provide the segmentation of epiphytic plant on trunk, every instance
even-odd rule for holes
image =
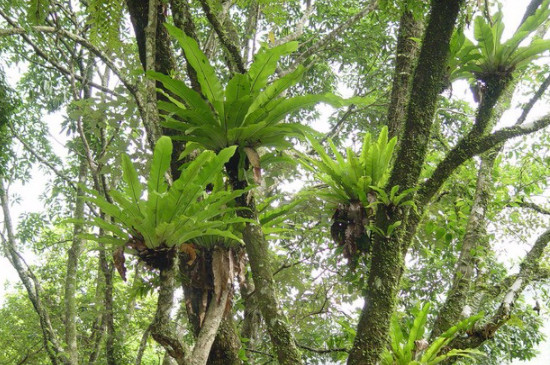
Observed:
[[[545,0],[534,14],[529,17],[522,23],[513,36],[504,42],[502,40],[504,25],[501,12],[496,13],[489,22],[484,16],[477,16],[474,21],[474,37],[477,44],[467,39],[460,29],[456,31],[451,40],[450,46],[451,50],[451,56],[449,60],[449,69],[451,73],[451,80],[473,77],[486,83],[495,78],[510,79],[512,71],[527,64],[544,52],[550,49],[550,40],[540,39],[536,37],[526,46],[519,46],[523,42],[547,20],[550,15],[550,0]]]
[[[224,165],[235,152],[236,146],[223,149],[217,154],[211,151],[204,151],[183,169],[179,178],[170,185],[166,175],[169,168],[172,151],[172,143],[169,137],[163,136],[156,143],[147,184],[146,199],[143,198],[144,191],[135,168],[127,155],[122,156],[123,177],[125,184],[124,191],[113,190],[108,193],[115,202],[109,202],[97,193],[90,190],[89,201],[97,205],[104,213],[113,218],[114,222],[96,217],[91,223],[114,235],[88,236],[95,240],[113,244],[119,247],[115,253],[115,259],[123,260],[124,248],[136,254],[153,268],[163,268],[174,253],[174,249],[199,237],[213,235],[230,238],[236,241],[241,241],[230,229],[231,224],[245,221],[230,214],[234,209],[229,206],[236,196],[242,195],[243,191],[229,192],[219,186],[218,180]],[[214,190],[206,192],[207,185],[214,183]],[[118,268],[124,278],[124,267],[118,264]]]
[[[325,150],[315,139],[309,138],[310,143],[321,159],[317,159],[304,155],[301,161],[304,167],[314,173],[316,178],[326,184],[327,188],[315,194],[335,206],[335,212],[332,218],[331,234],[333,239],[338,245],[343,246],[343,253],[345,257],[351,260],[357,251],[368,252],[370,248],[370,231],[377,228],[368,225],[373,220],[377,204],[392,204],[396,206],[410,202],[402,200],[411,192],[407,191],[398,194],[399,186],[393,188],[389,197],[382,189],[386,185],[393,152],[396,144],[396,138],[388,139],[388,130],[386,126],[381,130],[378,140],[372,142],[370,133],[365,134],[361,151],[358,156],[349,146],[344,157],[338,150],[332,142],[328,140],[334,159]],[[383,232],[389,234],[392,232]]]
[[[382,365],[434,365],[439,363],[452,357],[465,357],[474,358],[470,355],[484,355],[481,351],[473,349],[455,349],[445,352],[444,349],[455,337],[473,327],[476,322],[482,318],[483,314],[480,314],[464,319],[437,338],[430,345],[424,338],[427,320],[430,307],[430,303],[426,303],[418,312],[410,328],[408,328],[408,336],[405,336],[404,329],[401,325],[398,317],[395,312],[392,317],[390,336],[390,349],[386,349],[382,355]]]
[[[333,94],[305,95],[286,98],[282,94],[300,81],[306,69],[300,65],[293,71],[279,78],[274,77],[279,60],[297,49],[299,42],[290,42],[270,49],[265,47],[256,55],[247,73],[234,75],[224,88],[217,76],[213,67],[195,41],[173,26],[166,24],[167,29],[173,37],[177,39],[184,51],[191,66],[195,69],[205,100],[197,92],[186,86],[183,82],[157,72],[149,72],[148,75],[161,82],[173,95],[166,95],[170,101],[159,101],[159,107],[170,114],[165,117],[164,126],[183,132],[177,138],[185,141],[198,143],[204,148],[217,151],[229,146],[237,145],[242,167],[246,154],[257,178],[260,170],[259,157],[256,150],[259,146],[286,149],[293,145],[287,140],[291,137],[300,137],[311,130],[302,124],[285,122],[285,118],[293,112],[324,102],[337,107],[354,102],[362,102],[361,97],[345,100]]]

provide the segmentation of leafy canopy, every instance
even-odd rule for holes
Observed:
[[[176,27],[166,24],[168,31],[179,42],[185,53],[189,63],[195,70],[205,101],[197,92],[186,86],[183,82],[157,72],[148,72],[149,76],[161,82],[175,97],[167,94],[169,101],[159,101],[159,107],[170,113],[166,118],[164,125],[182,132],[181,140],[197,142],[207,149],[218,151],[228,146],[236,145],[244,147],[272,146],[278,148],[292,147],[286,139],[290,137],[299,137],[309,129],[300,123],[284,123],[285,117],[298,110],[323,102],[336,106],[341,106],[347,103],[358,102],[359,98],[345,101],[333,94],[305,95],[285,98],[281,95],[300,80],[306,69],[300,65],[294,70],[268,84],[276,70],[277,64],[280,58],[296,50],[298,46],[297,42],[286,43],[270,49],[264,47],[256,56],[247,73],[234,75],[224,88],[216,75],[213,67],[195,41]]]
[[[163,136],[156,142],[145,195],[134,166],[127,155],[122,156],[123,177],[125,184],[123,192],[115,190],[109,192],[115,203],[110,203],[96,192],[88,191],[94,196],[86,198],[97,205],[107,214],[114,219],[114,223],[95,217],[92,223],[108,232],[113,233],[115,237],[103,236],[94,239],[122,245],[133,239],[142,240],[147,247],[152,249],[162,246],[171,247],[202,236],[219,236],[241,241],[227,227],[233,223],[244,222],[243,218],[237,218],[230,214],[224,214],[234,210],[226,205],[242,194],[243,190],[229,192],[221,189],[218,182],[223,166],[235,152],[236,146],[225,148],[217,154],[211,151],[204,151],[183,169],[179,178],[170,187],[167,181],[166,174],[169,168],[172,151],[172,143],[169,137]],[[209,193],[205,192],[206,186],[212,183],[216,184],[213,191]]]
[[[389,168],[396,141],[395,137],[388,141],[388,129],[384,126],[377,141],[371,141],[371,133],[366,133],[363,140],[362,150],[359,157],[349,146],[346,151],[346,157],[342,155],[331,140],[328,141],[335,160],[329,156],[323,147],[314,138],[308,138],[311,145],[321,159],[316,159],[303,155],[301,161],[303,166],[312,172],[320,180],[330,188],[321,192],[320,196],[327,201],[334,203],[347,203],[360,201],[365,207],[370,204],[368,197],[369,193],[384,187],[389,176]]]

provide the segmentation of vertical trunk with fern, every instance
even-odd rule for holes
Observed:
[[[447,1],[443,0],[433,0],[431,7],[430,16],[427,26],[414,77],[406,118],[403,137],[389,181],[388,188],[399,185],[401,189],[408,189],[416,186],[425,157],[438,95],[440,91],[448,57],[449,43],[462,1],[458,0]],[[365,298],[365,302],[358,325],[356,338],[348,360],[349,365],[366,364],[376,364],[387,343],[390,319],[395,307],[399,284],[403,268],[403,247],[407,247],[411,242],[402,242],[403,232],[399,227],[389,238],[377,233],[373,246],[371,266]],[[387,232],[389,227],[399,221],[405,223],[408,215],[407,209],[392,209],[392,207],[382,207],[377,211],[376,226],[382,232]]]
[[[164,74],[170,74],[175,68],[175,64],[168,34],[164,26],[165,18],[165,4],[160,4],[156,13],[158,17],[155,32],[146,32],[151,14],[148,1],[127,0],[127,6],[131,16],[139,52],[139,57],[144,70],[153,69],[149,66],[153,61],[147,59],[147,36],[155,35],[154,69]],[[239,347],[234,339],[238,339],[235,328],[230,318],[222,320],[220,334],[213,344],[212,351],[208,363],[216,364],[234,358],[234,364],[240,363],[238,356]],[[193,21],[191,17],[189,6],[185,1],[173,0],[170,4],[176,25],[183,28],[188,35],[196,38]],[[202,292],[212,292],[211,286],[201,288],[187,288],[184,292],[186,296],[185,300],[189,302],[191,307],[199,308],[202,302]],[[177,179],[179,175],[179,167],[181,163],[178,158],[185,144],[176,142],[172,156],[171,173],[173,178]],[[200,322],[192,312],[188,314],[196,336],[200,331]],[[196,72],[188,64],[187,71],[195,90],[200,90],[196,80]],[[162,134],[167,135],[172,135],[177,132],[172,129],[162,128]],[[156,99],[167,101],[166,96],[162,93],[156,93]],[[212,272],[212,267],[208,266],[205,270]],[[157,87],[164,88],[163,84],[157,83]],[[186,287],[185,281],[181,284]],[[201,293],[201,295],[197,295],[197,291]]]

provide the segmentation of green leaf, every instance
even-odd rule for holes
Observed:
[[[226,104],[229,104],[245,97],[250,96],[250,83],[249,76],[237,73],[233,77],[228,83],[225,92],[225,100]]]
[[[142,192],[142,188],[137,172],[128,155],[124,154],[123,153],[122,158],[123,178],[126,183],[126,189],[125,191],[126,195],[130,197],[133,203],[137,205],[140,200]]]
[[[165,175],[170,165],[172,150],[172,143],[170,137],[162,136],[156,143],[153,155],[148,182],[148,194],[152,194],[155,192],[159,194],[166,192],[168,186],[165,179]]]
[[[223,108],[223,88],[215,73],[214,69],[210,64],[207,58],[198,46],[195,40],[185,35],[183,31],[178,28],[167,23],[164,24],[169,33],[176,39],[183,49],[187,60],[191,66],[196,71],[198,81],[201,86],[202,91],[206,97],[211,103],[220,116],[224,115]]]
[[[293,97],[282,101],[270,110],[268,109],[266,117],[263,119],[266,123],[268,125],[279,122],[287,116],[296,111],[302,109],[312,106],[322,102],[330,105],[334,107],[339,107],[346,104],[345,100],[333,94],[327,93],[328,94],[314,95],[306,95]]]
[[[430,308],[430,303],[426,303],[422,308],[417,315],[414,320],[413,325],[410,330],[408,339],[407,344],[405,348],[405,352],[412,354],[415,344],[414,342],[422,338],[425,329],[425,325],[427,320],[427,316]]]
[[[298,46],[298,42],[289,42],[270,49],[264,47],[254,56],[254,60],[250,67],[248,74],[250,78],[250,91],[253,93],[260,90],[266,86],[270,76],[273,75],[276,69],[277,63],[282,56],[287,55],[297,50]]]
[[[148,71],[146,75],[162,83],[166,89],[170,91],[180,98],[191,108],[201,111],[204,115],[209,117],[209,120],[214,120],[211,108],[199,93],[188,87],[183,81],[174,79],[161,73],[153,71]]]
[[[250,125],[264,119],[251,113],[258,111],[262,115],[267,113],[266,111],[262,111],[262,109],[268,106],[285,90],[299,82],[305,70],[304,66],[299,65],[296,70],[276,80],[271,85],[267,86],[265,90],[259,94],[250,107],[244,125]]]

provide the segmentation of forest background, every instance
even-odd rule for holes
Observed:
[[[2,308],[2,363],[154,363],[163,362],[280,363],[371,363],[381,356],[387,361],[430,360],[428,356],[480,348],[486,357],[471,351],[482,363],[499,363],[510,358],[531,359],[548,307],[547,207],[548,145],[544,107],[530,112],[539,99],[547,99],[548,69],[545,57],[548,1],[535,1],[505,13],[518,15],[517,23],[508,20],[502,41],[505,51],[498,54],[500,22],[497,3],[483,2],[347,2],[336,5],[329,2],[165,2],[129,1],[124,5],[100,1],[85,3],[34,1],[2,3],[1,48],[5,71],[17,85],[2,83],[2,191],[15,192],[40,175],[45,211],[19,213],[8,199],[17,201],[17,196],[3,195],[3,248],[24,284],[7,296]],[[137,236],[130,226],[112,227],[103,212],[124,223],[91,189],[109,202],[111,190],[127,191],[132,170],[120,154],[128,152],[144,183],[155,167],[150,154],[160,133],[174,135],[174,154],[169,181],[177,179],[182,134],[188,147],[183,163],[192,165],[188,156],[206,156],[200,170],[212,172],[202,187],[250,189],[245,200],[226,192],[224,216],[215,216],[216,226],[193,227],[197,235],[164,250],[127,246],[125,268],[121,263],[121,248]],[[281,129],[269,129],[264,138],[237,139],[239,161],[225,163],[225,179],[211,169],[217,158],[196,152],[209,147],[219,153],[225,147],[190,129],[192,101],[159,73],[145,77],[142,69],[153,70],[184,80],[216,111],[216,89],[204,86],[215,78],[188,57],[201,57],[192,43],[174,30],[167,33],[162,23],[166,20],[197,40],[220,81],[220,91],[237,74],[266,79],[253,96],[268,98],[258,123],[268,120]],[[387,164],[380,164],[377,182],[372,169],[350,182],[345,180],[347,172],[318,169],[316,154],[329,159],[339,157],[334,148],[344,152],[339,167],[350,165],[355,172],[369,160],[362,141],[365,131],[376,141],[385,124],[398,143]],[[179,265],[155,266],[150,257],[171,249],[177,247]],[[62,120],[63,148],[56,148],[48,134],[47,120]],[[319,130],[319,111],[310,106],[322,101],[335,107],[324,130]],[[263,75],[250,66],[254,53],[273,56],[275,63],[257,56],[256,63],[273,70]],[[444,36],[433,40],[428,61],[417,63],[430,36]],[[347,145],[363,159],[354,168],[352,158],[344,158]],[[272,93],[278,78],[293,86]],[[298,191],[287,188],[294,181],[310,181]],[[345,100],[326,93],[339,91],[357,97]],[[423,340],[434,345],[442,337],[446,346],[424,348]],[[315,127],[322,135],[299,127],[295,122]],[[464,31],[473,43],[463,40],[453,28]],[[432,83],[422,84],[422,72],[431,75]],[[460,321],[483,310],[482,318]],[[444,13],[453,24],[438,24]],[[128,270],[126,283],[115,272]],[[371,299],[384,305],[361,307]],[[9,217],[19,217],[17,226],[9,224]],[[492,53],[481,48],[492,40]],[[13,77],[17,64],[24,77]],[[515,48],[504,40],[517,37]],[[176,292],[176,304],[167,305]],[[291,163],[299,157],[303,165]]]

